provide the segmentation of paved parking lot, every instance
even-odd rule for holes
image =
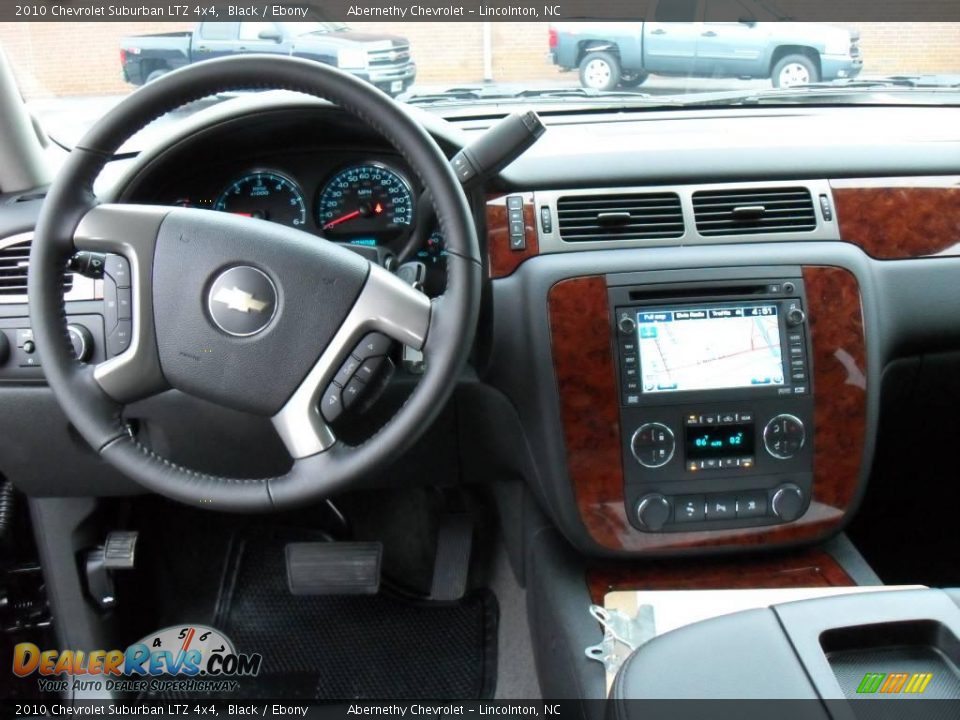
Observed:
[[[45,129],[59,142],[69,146],[74,144],[95,121],[123,99],[123,95],[80,96],[35,100],[29,102],[29,107]],[[762,89],[771,87],[769,80],[727,80],[651,77],[640,87],[629,92],[658,96],[739,89]],[[572,73],[567,77],[553,81],[540,81],[535,83],[463,84],[457,87],[480,86],[510,93],[530,87],[545,88],[577,88],[579,84],[576,74]],[[153,130],[165,124],[179,120],[202,108],[217,103],[219,99],[212,99],[192,104],[168,116],[157,123]],[[434,94],[450,88],[452,84],[420,84],[413,87],[409,92],[416,94]]]

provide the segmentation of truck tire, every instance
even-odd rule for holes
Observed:
[[[145,80],[145,83],[149,83],[169,73],[171,71],[166,68],[160,68],[155,70],[154,70],[148,74]]]
[[[602,91],[614,90],[621,81],[621,72],[619,60],[616,56],[607,52],[599,51],[597,52],[588,52],[584,57],[579,66],[579,76],[582,87]]]
[[[625,73],[621,75],[620,86],[624,88],[634,88],[640,86],[648,79],[649,75],[648,73],[640,72],[628,74]]]
[[[774,88],[799,86],[820,81],[819,71],[815,62],[808,55],[798,54],[792,54],[784,57],[777,62],[772,69],[771,78]]]

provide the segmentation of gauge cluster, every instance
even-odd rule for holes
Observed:
[[[313,153],[296,156],[259,157],[246,163],[203,168],[158,193],[156,200],[162,203],[201,208],[269,221],[306,231],[332,241],[358,245],[383,247],[399,254],[408,247],[415,233],[420,238],[409,260],[417,260],[426,266],[433,287],[445,285],[444,241],[431,220],[418,218],[417,200],[422,190],[412,179],[410,172],[398,158],[339,157]]]

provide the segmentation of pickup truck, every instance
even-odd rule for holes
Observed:
[[[654,13],[654,21],[618,23],[556,23],[549,27],[550,60],[565,70],[579,70],[581,86],[603,91],[639,86],[652,74],[674,76],[716,78],[771,78],[774,87],[787,87],[829,80],[857,77],[862,67],[858,33],[844,28],[793,22],[759,22],[749,15],[737,22],[710,22],[709,0],[702,4],[699,17],[707,18],[702,22],[657,21],[661,4]]]
[[[409,42],[404,38],[390,35],[355,32],[343,23],[325,22],[202,22],[192,31],[122,37],[120,53],[124,79],[133,85],[142,85],[180,67],[200,61],[231,55],[256,53],[281,54],[308,59],[337,67],[370,83],[392,96],[402,93],[413,84],[416,74],[416,66],[411,57]]]

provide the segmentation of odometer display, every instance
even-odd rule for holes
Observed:
[[[307,220],[306,203],[303,194],[294,182],[274,172],[255,172],[244,176],[231,183],[220,195],[213,206],[215,210],[266,220],[294,227],[304,227]]]
[[[378,163],[366,163],[342,170],[329,180],[320,193],[318,205],[318,223],[324,236],[337,239],[372,239],[380,244],[390,241],[409,229],[413,222],[414,205],[413,194],[407,181],[395,171]]]

